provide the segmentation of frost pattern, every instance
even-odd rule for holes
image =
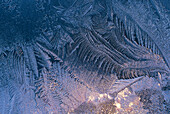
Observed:
[[[169,99],[168,95],[169,89],[169,52],[170,47],[169,43],[170,37],[169,21],[170,17],[159,1],[155,0],[140,1],[134,0],[69,0],[0,0],[0,102],[0,113],[5,114],[16,114],[21,113],[30,114],[39,113],[37,114],[52,113],[60,114],[71,113],[124,113],[168,113],[169,107]]]

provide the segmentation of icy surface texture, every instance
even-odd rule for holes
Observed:
[[[168,0],[161,1],[159,0],[0,0],[0,102],[0,114],[65,114],[69,113],[78,114],[100,113],[109,114],[117,113],[120,114],[168,114],[170,109],[169,86],[170,88],[170,74],[169,70],[170,62],[170,20]]]

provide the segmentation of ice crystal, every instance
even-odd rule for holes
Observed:
[[[164,2],[157,0],[147,0],[143,1],[135,0],[0,0],[0,102],[0,113],[5,114],[37,114],[52,113],[56,114],[77,113],[104,113],[108,114],[117,113],[142,113],[168,113],[169,109],[169,67],[170,49],[169,45],[170,37],[170,18],[168,14],[168,9]]]

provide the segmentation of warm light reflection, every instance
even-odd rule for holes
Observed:
[[[114,98],[109,95],[109,94],[103,93],[105,94],[93,94],[88,97],[88,101],[93,101],[93,103],[97,104],[105,101],[113,99]]]
[[[112,98],[109,94],[108,97],[109,99],[113,99],[113,96]]]
[[[88,101],[94,101],[95,97],[94,99],[94,96],[89,96]]]
[[[130,93],[131,95],[131,93],[126,87],[126,89],[119,93],[119,96],[123,97],[125,99],[126,96],[127,98]]]
[[[99,94],[99,98],[102,98],[104,95],[105,94]]]
[[[114,112],[118,114],[121,113],[132,113],[137,112],[144,111],[148,112],[142,108],[143,106],[141,102],[140,104],[140,97],[136,96],[134,92],[132,92],[127,88],[123,90],[124,91],[119,92],[116,98],[111,97],[110,95],[106,93],[102,94],[96,93],[91,94],[88,98],[88,102],[89,101],[96,105],[96,106],[102,104],[102,103],[106,103],[105,105],[106,105],[108,104],[105,102],[112,101],[111,99],[114,99],[114,101],[112,105],[114,107],[115,107],[116,112]],[[106,107],[103,109],[107,110]]]
[[[127,88],[123,90],[124,91],[119,92],[116,98],[115,97],[115,101],[114,105],[116,106],[117,110],[116,114],[117,112],[117,114],[132,113],[134,114],[134,112],[136,113],[142,111],[140,110],[144,111],[142,108],[142,103],[140,103],[140,97],[136,96],[134,92],[129,91],[129,89]]]
[[[121,108],[121,104],[116,102],[115,104],[117,108]]]
[[[133,102],[130,102],[129,106],[130,108],[133,104]]]

